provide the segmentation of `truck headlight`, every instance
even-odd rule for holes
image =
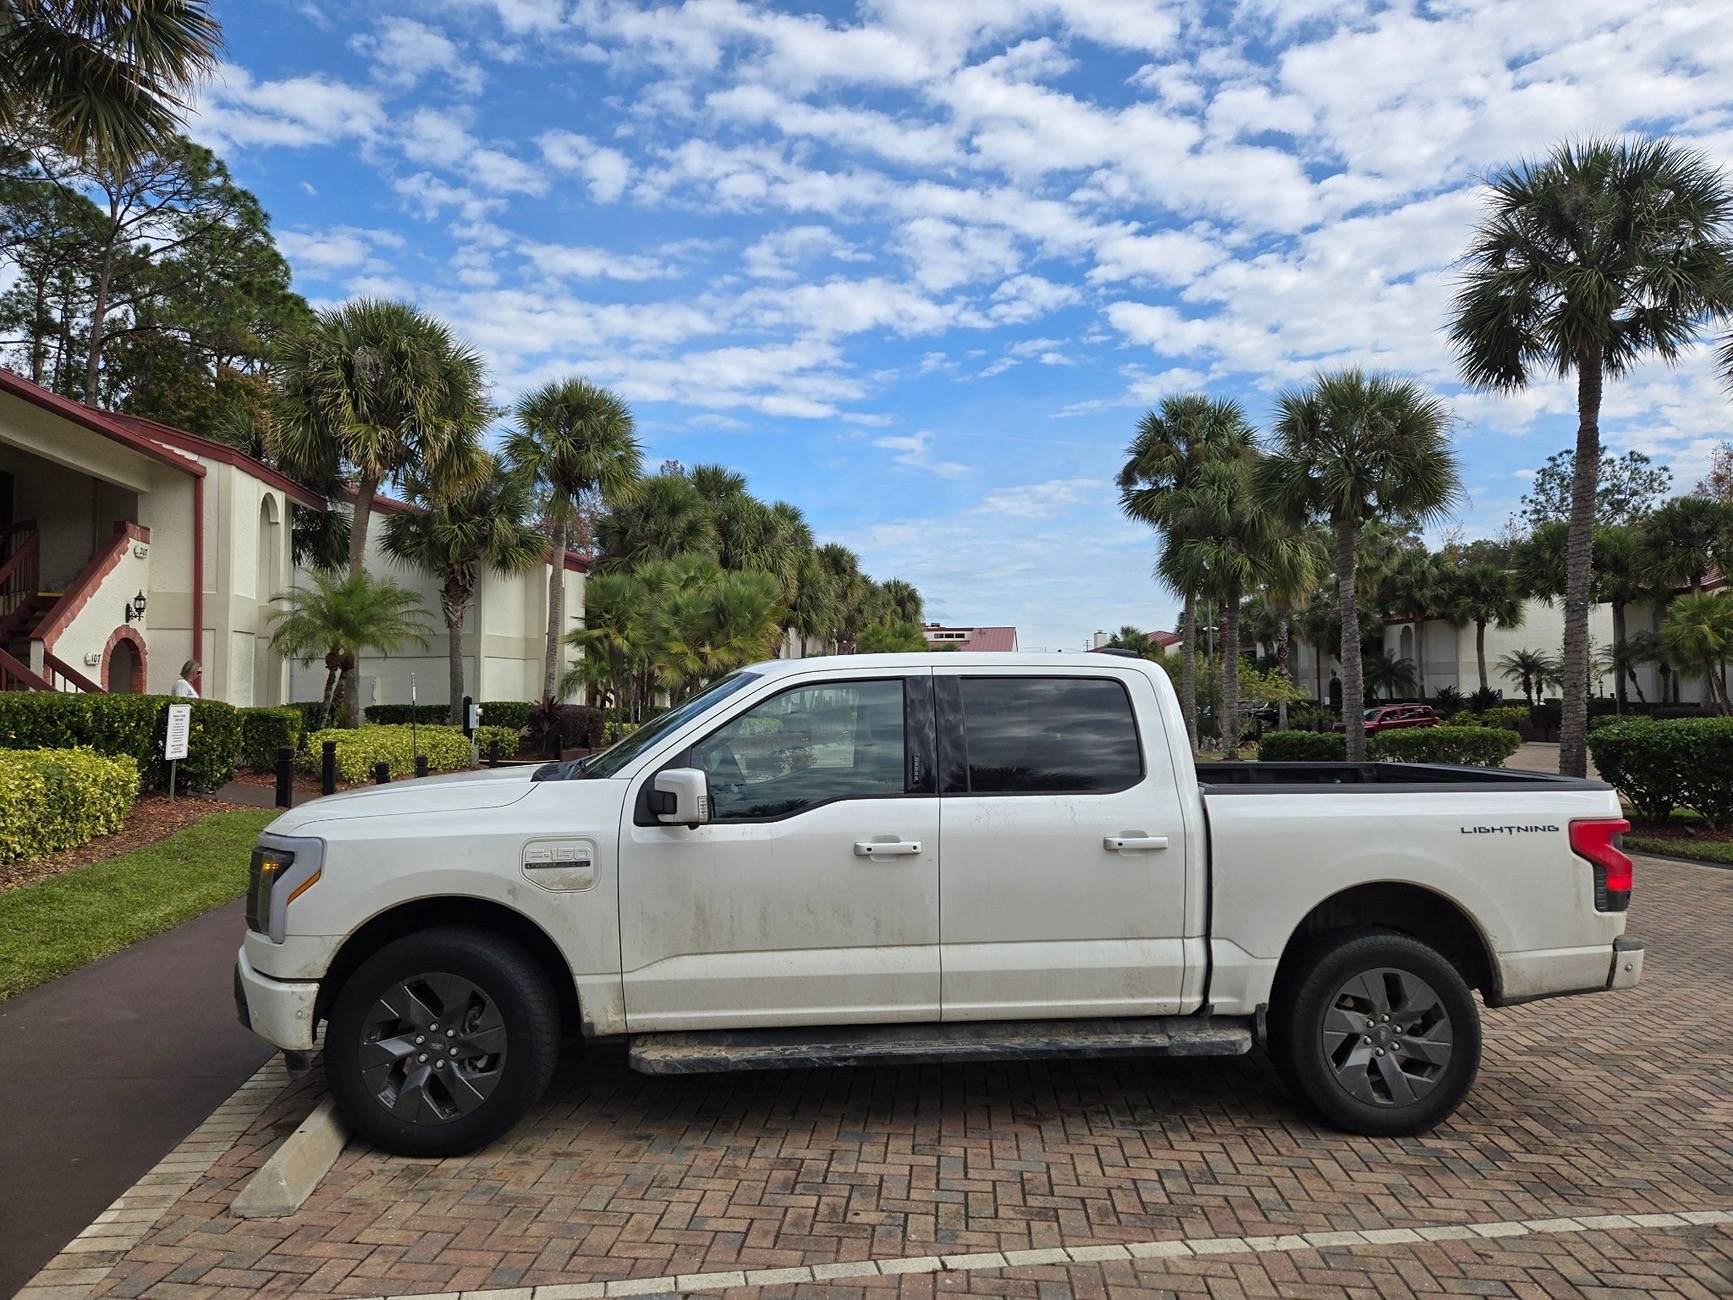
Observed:
[[[263,835],[251,854],[246,905],[246,922],[249,929],[279,943],[285,938],[287,906],[319,880],[322,868],[323,842],[319,840]]]

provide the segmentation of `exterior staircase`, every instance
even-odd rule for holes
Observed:
[[[0,537],[0,626],[0,690],[65,690],[101,692],[99,686],[49,653],[43,654],[43,674],[32,669],[34,634],[64,593],[39,590],[40,536],[34,519],[12,525]]]

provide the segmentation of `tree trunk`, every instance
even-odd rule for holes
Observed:
[[[1335,526],[1335,566],[1338,585],[1338,604],[1340,624],[1340,653],[1346,757],[1349,762],[1364,762],[1366,755],[1366,736],[1364,726],[1364,689],[1356,591],[1357,527],[1352,521],[1336,521]]]
[[[322,697],[323,706],[320,719],[320,730],[329,727],[333,721],[333,710],[340,669],[335,666],[328,666],[327,676]]]
[[[564,557],[566,541],[566,525],[562,520],[553,526],[548,599],[548,623],[543,695],[547,697],[558,697],[562,638],[564,619]]]
[[[114,258],[114,240],[118,235],[118,230],[113,230],[105,251],[92,302],[89,346],[87,356],[84,395],[85,405],[97,405],[97,390],[109,292],[111,284]]]
[[[349,543],[349,576],[353,578],[364,574],[364,558],[372,505],[377,492],[379,476],[363,472],[358,482],[354,504]],[[360,656],[357,651],[356,660],[346,674],[347,694],[345,698],[345,713],[348,727],[359,727],[362,721],[360,692],[358,688]]]
[[[1278,609],[1276,624],[1276,650],[1279,674],[1286,680],[1292,681],[1291,661],[1291,619],[1284,605]],[[1288,702],[1285,696],[1278,701],[1278,729],[1287,730],[1289,721]]]
[[[1222,619],[1223,632],[1222,673],[1223,718],[1220,724],[1224,758],[1232,760],[1237,752],[1239,732],[1239,665],[1240,589],[1238,582],[1230,581],[1225,598],[1226,607]]]
[[[1579,419],[1567,544],[1559,772],[1563,775],[1581,778],[1586,775],[1586,741],[1588,706],[1588,635],[1595,501],[1601,452],[1598,425],[1602,394],[1602,356],[1598,347],[1589,347],[1578,359],[1578,401]]]
[[[1183,639],[1180,701],[1189,741],[1193,753],[1198,752],[1198,730],[1196,696],[1196,593],[1187,591],[1184,602],[1181,633]]]
[[[448,689],[450,702],[448,716],[452,724],[462,727],[465,723],[462,701],[465,693],[465,675],[462,651],[462,637],[465,607],[467,603],[466,594],[448,589],[442,591],[442,609],[448,629]]]
[[[1489,689],[1489,685],[1485,649],[1485,633],[1487,624],[1485,620],[1476,620],[1476,644],[1477,666],[1480,692],[1484,698]]]
[[[1626,694],[1624,648],[1626,636],[1625,604],[1621,601],[1612,601],[1611,608],[1613,633],[1615,680],[1615,710],[1621,714],[1625,711],[1627,700]]]

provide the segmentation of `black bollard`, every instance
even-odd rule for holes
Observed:
[[[336,790],[336,742],[328,740],[322,743],[321,762],[321,790],[324,795],[334,794]]]
[[[466,739],[473,739],[474,732],[471,723],[471,716],[473,701],[473,696],[465,695],[462,699],[462,705],[461,726]]]
[[[553,744],[553,761],[558,762],[563,761],[564,751],[563,737],[555,736]]]
[[[390,782],[390,767],[387,761],[381,760],[374,766],[374,774],[375,784],[382,785]]]
[[[415,758],[414,771],[417,778],[427,777],[429,773],[429,761],[427,756],[423,754],[417,754]]]
[[[294,749],[288,746],[279,746],[276,752],[275,783],[275,805],[280,808],[293,807],[293,769]]]
[[[496,737],[489,741],[488,750],[488,767],[497,768],[500,764],[500,740]]]

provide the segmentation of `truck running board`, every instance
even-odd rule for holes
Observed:
[[[633,1069],[646,1074],[693,1074],[765,1069],[1124,1056],[1231,1056],[1249,1053],[1253,1038],[1250,1018],[1192,1016],[1186,1017],[950,1023],[677,1032],[634,1035],[630,1041],[629,1062]]]

